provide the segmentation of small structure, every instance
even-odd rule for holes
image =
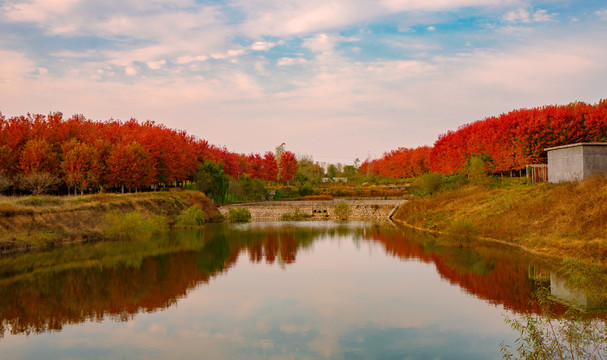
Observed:
[[[526,176],[532,183],[547,182],[548,180],[548,164],[532,164],[530,165],[526,165]]]
[[[548,182],[555,183],[582,180],[595,175],[607,175],[607,143],[579,143],[549,148],[546,148],[548,159]]]

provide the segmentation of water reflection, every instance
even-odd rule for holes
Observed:
[[[46,252],[13,255],[0,258],[0,334],[38,333],[60,330],[66,325],[110,318],[114,320],[129,320],[136,314],[153,312],[170,307],[199,285],[208,283],[234,266],[241,255],[246,255],[252,264],[274,264],[286,268],[297,261],[298,254],[311,248],[317,240],[327,238],[354,242],[357,247],[371,246],[382,248],[387,255],[403,260],[412,260],[434,266],[441,278],[466,292],[489,303],[517,312],[539,312],[538,304],[530,304],[533,292],[541,283],[554,282],[548,270],[537,271],[532,269],[550,269],[548,265],[511,250],[482,245],[470,246],[454,246],[441,238],[391,226],[362,223],[277,223],[234,225],[209,225],[203,230],[179,230],[165,236],[136,242],[108,242],[77,245]],[[342,343],[382,336],[382,328],[364,329],[373,333],[361,334],[355,331],[341,339]],[[567,286],[565,282],[558,282],[558,287],[554,285],[555,295]],[[296,327],[289,330],[295,333],[302,330]]]

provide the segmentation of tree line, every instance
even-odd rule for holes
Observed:
[[[93,121],[81,115],[74,115],[66,120],[59,111],[48,115],[30,114],[7,118],[0,112],[0,193],[18,192],[39,194],[54,189],[59,192],[111,190],[120,191],[133,191],[182,184],[187,180],[193,180],[199,167],[206,161],[221,165],[226,174],[235,178],[246,176],[256,179],[285,182],[292,181],[297,173],[297,161],[293,152],[281,150],[279,158],[269,151],[264,154],[238,154],[188,134],[184,131],[168,128],[152,121],[138,122],[135,118],[124,122],[119,120]]]
[[[441,134],[432,147],[425,146],[416,148],[401,148],[386,153],[379,159],[365,161],[359,169],[359,173],[390,177],[414,177],[431,171],[449,175],[455,173],[466,165],[471,157],[481,157],[485,162],[486,167],[491,173],[500,174],[521,171],[529,164],[540,164],[548,162],[545,148],[583,142],[607,142],[607,98],[595,104],[576,102],[566,105],[551,105],[526,109],[520,109],[490,117],[461,126],[456,130]]]

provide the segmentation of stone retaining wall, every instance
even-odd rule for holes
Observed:
[[[231,207],[243,207],[248,208],[252,216],[252,221],[277,221],[281,220],[283,214],[290,213],[294,213],[297,209],[301,214],[310,214],[309,220],[338,220],[334,213],[335,206],[340,202],[346,202],[350,207],[350,213],[349,220],[372,220],[387,219],[390,217],[397,206],[404,202],[404,200],[332,200],[330,201],[277,201],[254,203],[228,205],[220,207],[220,210],[225,216]]]

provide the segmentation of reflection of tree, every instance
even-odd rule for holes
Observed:
[[[270,264],[278,258],[282,264],[294,263],[298,249],[310,245],[315,236],[300,236],[302,241],[296,240],[296,230],[276,228],[264,231],[231,231],[220,225],[207,227],[204,231],[181,231],[173,233],[171,237],[129,242],[109,242],[81,245],[52,252],[25,254],[0,259],[0,336],[6,333],[37,333],[62,329],[63,325],[83,322],[87,320],[100,320],[107,316],[119,320],[126,320],[141,311],[149,312],[169,307],[199,283],[207,283],[212,277],[227,270],[235,264],[242,250],[246,248],[252,261],[259,262],[265,257]]]
[[[104,318],[127,319],[141,311],[149,312],[169,307],[199,283],[205,283],[218,274],[226,271],[236,263],[241,253],[246,253],[251,262],[287,265],[295,262],[299,251],[308,247],[318,238],[336,238],[353,239],[357,246],[362,241],[370,241],[381,245],[389,255],[403,259],[418,259],[427,263],[433,263],[442,277],[480,298],[516,311],[539,311],[528,303],[537,284],[528,275],[528,265],[524,259],[500,250],[481,249],[476,250],[445,246],[437,240],[391,228],[373,226],[317,225],[306,227],[281,226],[267,227],[251,225],[236,227],[216,224],[207,226],[204,231],[177,231],[168,236],[143,241],[123,242],[103,242],[63,248],[53,252],[40,252],[0,258],[0,333],[27,333],[60,330],[64,324],[79,323],[90,319],[99,320]]]
[[[370,240],[382,244],[388,254],[403,259],[418,259],[427,263],[433,263],[441,276],[452,284],[457,285],[467,292],[496,305],[501,304],[507,309],[519,312],[531,311],[536,313],[540,311],[540,307],[536,304],[529,304],[533,293],[539,284],[528,277],[529,266],[527,260],[513,252],[494,248],[463,248],[456,246],[451,246],[447,243],[441,244],[440,239],[406,229],[400,231],[384,232],[375,232],[370,235]]]

